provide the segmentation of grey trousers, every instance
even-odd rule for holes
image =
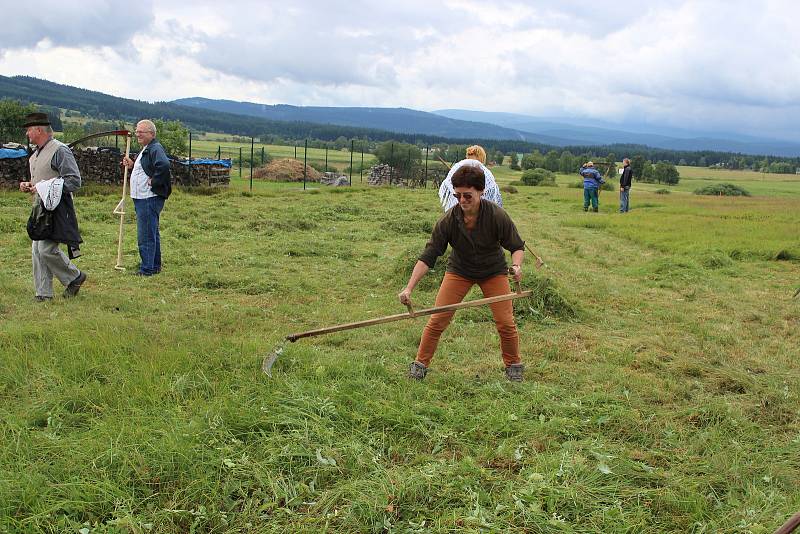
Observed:
[[[33,276],[36,296],[53,297],[53,279],[54,275],[66,287],[79,276],[80,271],[59,248],[57,242],[48,240],[32,241],[32,254]]]

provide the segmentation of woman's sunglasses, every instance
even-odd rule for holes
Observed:
[[[453,195],[457,200],[460,200],[463,196],[465,200],[470,201],[473,197],[473,193],[464,193],[454,192]]]

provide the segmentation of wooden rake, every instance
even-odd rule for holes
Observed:
[[[534,293],[530,290],[523,291],[519,282],[515,282],[517,291],[509,294],[483,298],[470,301],[415,310],[411,305],[407,305],[408,312],[361,321],[341,324],[333,326],[291,334],[285,337],[284,342],[275,350],[264,358],[262,365],[262,371],[271,377],[271,368],[282,352],[287,341],[292,343],[303,338],[370,326],[445,312],[454,311],[461,309],[489,305],[495,303],[529,297]]]

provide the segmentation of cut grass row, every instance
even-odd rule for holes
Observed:
[[[229,191],[207,196],[176,191],[163,213],[164,273],[146,280],[115,272],[117,195],[81,195],[75,201],[86,242],[80,265],[91,275],[78,300],[38,306],[31,303],[29,244],[22,227],[30,205],[21,193],[0,195],[0,346],[0,525],[10,531],[98,531],[383,532],[521,531],[542,532],[770,532],[800,507],[795,474],[800,468],[800,389],[797,384],[800,307],[790,296],[800,280],[799,262],[767,260],[772,249],[798,249],[796,228],[788,215],[800,207],[796,198],[703,199],[684,194],[656,195],[637,187],[631,214],[614,214],[616,195],[602,193],[600,214],[582,213],[580,189],[523,187],[503,199],[523,235],[550,266],[538,275],[526,264],[527,285],[549,289],[576,310],[530,303],[517,307],[528,381],[517,388],[503,381],[496,335],[487,309],[458,315],[444,337],[427,381],[410,385],[403,376],[419,340],[422,321],[410,321],[305,340],[287,346],[269,381],[259,370],[260,360],[291,332],[403,311],[395,296],[440,212],[435,191],[356,187],[302,191],[296,184],[259,184],[251,195],[247,181],[235,179]],[[135,267],[135,237],[129,224],[125,245],[126,265]],[[436,285],[430,282],[414,295],[420,304],[432,304]],[[518,178],[498,172],[501,182]]]

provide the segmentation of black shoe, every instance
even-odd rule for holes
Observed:
[[[415,361],[410,364],[410,366],[408,374],[408,378],[420,381],[424,379],[429,369],[419,362]]]
[[[37,294],[34,298],[34,302],[46,302],[50,301],[54,298],[52,297],[38,295]]]
[[[77,295],[79,291],[81,286],[85,281],[87,277],[86,273],[80,271],[78,277],[69,284],[65,290],[63,294],[64,298],[71,298]]]
[[[524,380],[523,376],[524,368],[524,364],[513,364],[505,367],[505,374],[509,381],[514,382],[521,382]]]

